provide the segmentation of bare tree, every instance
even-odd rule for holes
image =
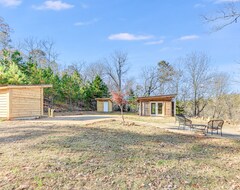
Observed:
[[[110,62],[107,62],[106,67],[105,66],[106,73],[109,77],[110,80],[108,82],[113,85],[115,89],[112,90],[118,90],[116,91],[122,92],[123,89],[124,77],[128,71],[127,63],[128,59],[127,53],[119,51],[117,51],[113,53],[110,59]]]
[[[158,73],[160,89],[160,94],[167,94],[170,90],[171,88],[172,90],[172,86],[171,86],[174,76],[175,72],[174,69],[171,64],[163,60],[158,63]]]
[[[187,82],[188,90],[188,96],[192,103],[192,111],[194,116],[199,116],[206,106],[208,102],[207,100],[208,96],[209,84],[211,78],[209,64],[210,60],[208,56],[204,54],[200,53],[194,53],[187,55],[187,56],[185,60],[185,75],[186,77],[185,82]]]
[[[103,80],[105,77],[105,66],[103,62],[104,61],[96,61],[98,62],[94,62],[88,65],[85,70],[84,72],[87,79],[87,80],[91,81],[95,80],[94,79],[97,75],[100,76]]]
[[[10,47],[11,40],[10,35],[10,34],[12,30],[8,24],[6,23],[4,19],[0,17],[0,45],[1,49],[6,49]]]
[[[68,65],[66,69],[64,70],[70,75],[71,75],[75,72],[76,72],[82,76],[83,76],[84,70],[86,64],[85,61],[76,61],[72,63],[73,64]]]
[[[155,93],[159,87],[159,82],[158,71],[157,67],[153,66],[154,67],[147,67],[143,68],[141,75],[142,83],[142,92],[143,96],[149,96]]]
[[[175,63],[176,64],[172,65],[174,71],[172,77],[171,81],[172,85],[171,85],[172,87],[170,93],[179,95],[181,91],[183,82],[184,69],[183,66],[183,61],[182,59],[178,59]]]
[[[84,72],[85,62],[83,61],[76,61],[74,62],[69,65],[65,65],[63,69],[62,67],[62,73],[61,73],[63,77],[66,73],[69,76],[75,77],[78,79],[74,82],[81,84],[85,84],[86,82],[86,75],[85,77]]]
[[[214,16],[208,16],[204,15],[203,18],[207,23],[211,23],[215,26],[213,26],[213,30],[216,31],[220,30],[232,24],[237,23],[240,17],[240,6],[239,8],[240,3],[238,2],[231,2],[233,3],[228,3],[227,6],[226,6],[218,11],[217,12]]]
[[[211,83],[211,103],[212,118],[217,118],[223,116],[222,113],[224,111],[225,103],[225,96],[229,91],[229,76],[225,73],[215,73],[213,77]]]
[[[57,69],[57,61],[59,54],[55,51],[54,46],[54,42],[51,40],[38,40],[37,38],[31,37],[26,39],[25,39],[22,46],[23,50],[27,56],[29,58],[33,61],[39,64],[38,65],[38,66],[44,68],[49,67],[56,71]]]

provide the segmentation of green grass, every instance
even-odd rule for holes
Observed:
[[[43,182],[41,178],[37,176],[36,177],[35,175],[34,180],[37,185],[37,189],[41,189],[43,186]]]
[[[170,133],[155,127],[135,126],[122,126],[119,121],[113,121],[97,123],[90,125],[73,125],[63,124],[59,125],[43,123],[19,121],[0,126],[0,169],[0,185],[1,189],[15,189],[23,187],[30,189],[148,189],[240,189],[240,141],[235,140],[207,138],[203,137]]]

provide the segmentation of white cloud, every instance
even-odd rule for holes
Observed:
[[[121,33],[117,34],[113,34],[108,37],[109,40],[121,40],[130,41],[145,40],[153,38],[153,36],[147,35],[136,35],[128,33]]]
[[[23,2],[20,0],[0,0],[0,4],[6,7],[11,7],[18,6]]]
[[[164,47],[160,49],[160,52],[169,51],[180,51],[183,49],[180,47]]]
[[[147,45],[154,45],[161,44],[165,41],[163,40],[159,40],[157,41],[152,41],[144,43]]]
[[[186,35],[188,36],[183,36],[178,39],[182,41],[191,40],[195,40],[201,38],[197,35]]]
[[[34,6],[32,7],[38,10],[55,10],[57,11],[62,10],[69,9],[74,7],[75,6],[61,1],[59,0],[55,1],[50,0],[46,1],[41,5],[37,6]]]
[[[240,0],[215,0],[215,3],[229,3],[240,2]]]
[[[196,5],[195,3],[194,8],[202,8],[206,7],[206,5],[199,3],[197,4]]]
[[[75,26],[85,26],[93,24],[99,21],[99,19],[95,18],[95,19],[88,21],[82,22],[82,21],[74,23]]]

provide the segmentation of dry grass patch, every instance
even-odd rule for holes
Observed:
[[[87,126],[75,125],[70,126],[66,125],[59,126],[52,124],[15,122],[0,126],[0,169],[0,185],[1,189],[195,189],[240,189],[240,142],[231,140],[206,138],[175,134],[167,132],[155,127],[133,126],[123,127],[119,121],[110,121],[107,123],[102,122]]]

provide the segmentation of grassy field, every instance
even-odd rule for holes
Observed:
[[[8,122],[0,127],[0,189],[240,189],[240,142],[231,140],[200,137],[188,135],[183,135],[167,132],[155,127],[133,126],[127,126],[123,127],[119,122],[114,120],[91,125],[60,125],[45,123],[37,123],[19,121],[17,122]]]

